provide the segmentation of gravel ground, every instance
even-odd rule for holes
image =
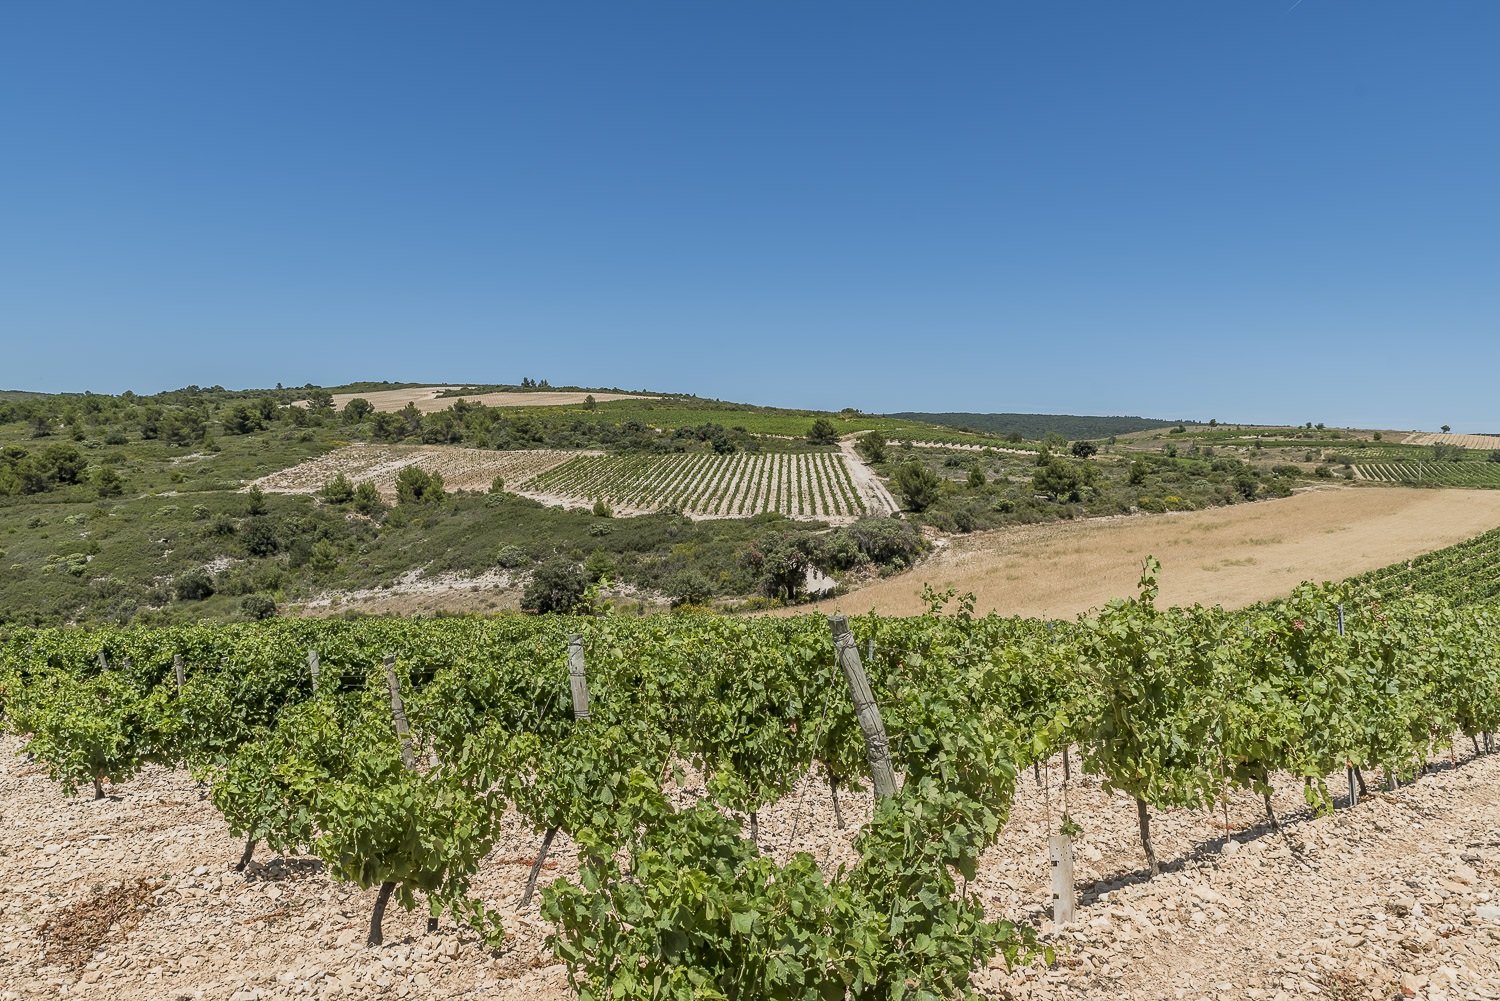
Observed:
[[[1236,796],[1228,809],[1237,848],[1225,851],[1223,814],[1173,810],[1155,816],[1153,833],[1164,874],[1146,880],[1131,800],[1105,796],[1091,779],[1063,784],[1060,759],[1044,772],[1042,786],[1028,770],[1001,841],[982,861],[976,888],[996,916],[1036,920],[1059,961],[980,971],[976,985],[992,998],[1363,998],[1500,999],[1500,765],[1500,755],[1458,762],[1392,794],[1373,793],[1354,810],[1315,820],[1290,780],[1274,803],[1284,829],[1270,832],[1258,797]],[[64,799],[42,770],[19,759],[20,741],[0,737],[0,1001],[24,998],[253,999],[282,997],[508,998],[555,1001],[570,997],[562,968],[551,959],[535,900],[524,910],[516,905],[540,838],[513,816],[476,882],[476,892],[505,914],[508,941],[495,951],[444,921],[436,934],[424,934],[424,915],[389,910],[382,949],[363,947],[374,892],[330,881],[314,858],[278,858],[263,850],[245,875],[229,871],[241,850],[185,772],[154,768],[100,801]],[[868,792],[840,790],[846,829],[836,827],[826,784],[811,777],[758,817],[762,845],[780,857],[807,850],[828,868],[854,861],[849,839],[871,810]],[[1045,835],[1056,828],[1065,807],[1085,830],[1075,843],[1079,921],[1057,930],[1042,910],[1050,884]],[[576,852],[559,836],[542,882],[576,872]],[[692,775],[678,800],[688,802],[702,791]]]

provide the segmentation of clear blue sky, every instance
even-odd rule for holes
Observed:
[[[1500,59],[1500,3],[1362,0],[964,3],[277,3],[12,3],[0,8],[0,388],[148,392],[193,383],[234,387],[375,380],[519,381],[654,387],[793,407],[1098,413],[1500,431]]]

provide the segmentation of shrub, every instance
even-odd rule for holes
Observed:
[[[103,438],[104,444],[114,446],[125,445],[128,441],[128,437],[122,429],[112,428]]]
[[[307,565],[317,573],[328,573],[338,568],[340,551],[328,539],[321,539],[312,547],[307,560]]]
[[[572,613],[585,605],[585,593],[589,584],[582,569],[574,562],[564,557],[556,557],[536,567],[522,595],[521,604],[522,609],[539,613]]]
[[[345,474],[340,472],[332,480],[325,482],[319,492],[328,503],[339,504],[348,503],[354,499],[355,493],[354,486]]]
[[[174,593],[179,600],[200,600],[211,596],[215,590],[213,579],[206,568],[201,567],[188,570],[176,577],[173,584]]]
[[[398,501],[402,505],[413,504],[441,503],[446,497],[443,480],[440,474],[427,472],[412,464],[402,469],[398,475],[396,481]]]
[[[1071,452],[1075,457],[1082,459],[1087,459],[1098,453],[1098,447],[1094,442],[1080,440],[1072,443]]]
[[[266,619],[275,615],[277,609],[275,601],[270,596],[265,594],[256,593],[245,596],[240,603],[241,612],[246,618],[257,621]]]
[[[1332,470],[1330,466],[1323,464],[1316,467],[1314,471],[1314,476],[1321,478],[1330,478],[1332,475]]]
[[[594,503],[592,509],[593,516],[604,518],[611,518],[613,513],[611,508],[601,499],[597,499]]]
[[[615,560],[608,550],[598,549],[589,554],[584,563],[584,572],[591,583],[603,580],[611,575],[615,569]]]
[[[497,552],[496,561],[497,565],[506,569],[517,569],[528,565],[532,562],[530,557],[521,549],[514,545],[505,545]]]
[[[867,461],[871,463],[883,463],[886,459],[887,440],[879,431],[872,431],[863,435],[856,440],[856,451]]]
[[[967,480],[967,484],[970,489],[978,489],[984,487],[987,482],[984,472],[977,462],[971,468]]]
[[[96,488],[101,498],[118,496],[123,493],[124,487],[122,480],[116,470],[109,466],[103,466],[95,474],[94,479]]]
[[[1033,489],[1060,502],[1075,503],[1081,501],[1083,489],[1090,484],[1095,471],[1093,466],[1077,466],[1054,456],[1045,466],[1038,469],[1032,480]]]
[[[353,507],[357,512],[372,517],[385,510],[385,505],[378,491],[372,482],[367,481],[359,484],[354,493]]]
[[[258,485],[252,485],[247,493],[247,501],[246,514],[252,516],[262,514],[266,511],[265,494]]]
[[[884,564],[899,560],[909,563],[927,547],[919,530],[911,523],[885,518],[864,518],[845,528],[837,530],[853,539],[863,555],[873,563]]]
[[[669,575],[664,582],[662,590],[669,598],[673,607],[704,605],[713,595],[713,585],[699,570],[685,569]]]
[[[241,537],[247,553],[252,556],[261,557],[271,555],[277,552],[281,546],[275,527],[269,518],[257,516],[247,520],[241,532]]]
[[[489,494],[499,494],[503,493],[505,488],[503,476],[496,475],[492,481],[489,490]]]

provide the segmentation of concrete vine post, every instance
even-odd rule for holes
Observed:
[[[876,799],[894,796],[897,790],[887,736],[874,698],[846,617],[841,614],[830,617],[829,622],[837,659],[850,688],[857,720],[865,739]]]
[[[310,648],[307,657],[307,662],[310,674],[314,695],[316,696],[318,691],[320,679],[320,663],[318,654],[316,650]]]
[[[181,654],[174,654],[173,662],[176,688],[180,696],[185,684],[185,672],[183,660]]]
[[[1074,860],[1071,835],[1055,834],[1049,837],[1053,920],[1059,926],[1073,922],[1075,915],[1075,891],[1073,867]]]
[[[590,717],[585,661],[582,636],[578,634],[570,634],[568,642],[568,667],[570,688],[573,704],[575,721],[587,721]]]

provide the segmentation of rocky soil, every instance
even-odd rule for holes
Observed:
[[[1103,794],[1094,780],[1062,781],[1061,761],[1023,776],[1011,819],[973,884],[996,916],[1035,921],[1058,960],[980,970],[976,984],[988,998],[1277,999],[1500,999],[1500,755],[1454,761],[1394,793],[1371,792],[1355,809],[1315,818],[1290,780],[1274,802],[1283,829],[1271,831],[1257,797],[1235,795],[1229,805],[1230,842],[1225,842],[1223,812],[1170,811],[1155,816],[1153,833],[1164,872],[1146,879],[1132,800]],[[331,882],[315,858],[277,858],[262,850],[245,874],[230,870],[242,850],[186,773],[154,768],[101,801],[64,798],[39,767],[19,758],[20,741],[2,738],[0,759],[0,1001],[66,997],[135,999],[394,998],[508,998],[555,1001],[570,997],[563,968],[553,962],[535,900],[523,909],[517,903],[540,837],[514,816],[481,873],[476,891],[505,915],[506,943],[491,950],[444,919],[436,934],[424,934],[424,913],[387,912],[384,948],[363,947],[373,892]],[[794,793],[759,816],[762,846],[780,857],[807,850],[829,869],[852,861],[851,828],[869,815],[869,794],[840,790],[847,830],[836,827],[826,784],[810,776]],[[1056,929],[1044,909],[1050,878],[1045,840],[1065,809],[1084,828],[1075,848],[1080,907],[1076,923]],[[559,836],[542,882],[575,872],[577,854]],[[686,802],[702,792],[693,777],[676,795]]]

